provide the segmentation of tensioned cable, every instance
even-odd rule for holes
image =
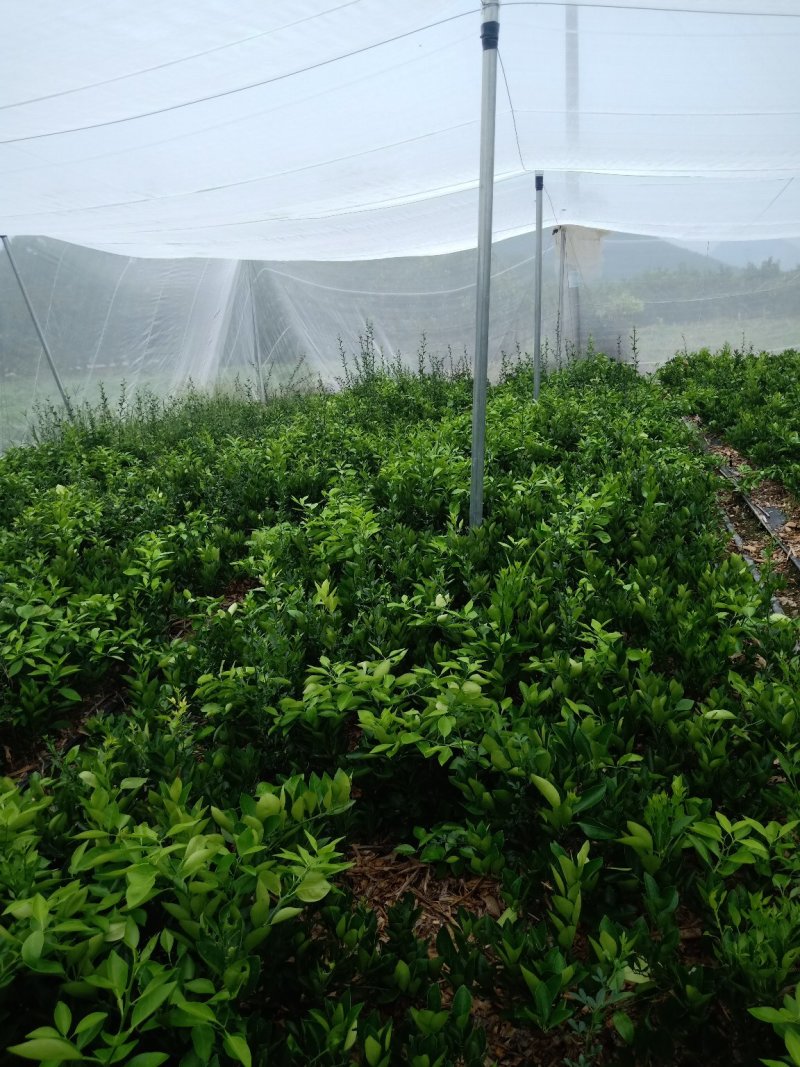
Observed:
[[[498,47],[498,58],[499,58],[509,104],[521,167],[526,174],[532,173],[527,167],[524,161],[520,141],[516,119],[516,110],[514,106],[506,73],[501,54]],[[546,182],[543,187],[549,203],[554,220],[553,225],[560,225],[554,205]],[[535,257],[531,257],[530,262]],[[520,113],[528,113],[524,111]]]
[[[4,215],[5,220],[43,218],[52,215],[60,217],[119,208],[183,199],[269,181],[344,162],[370,154],[390,150],[476,124],[476,119],[469,122],[428,132],[404,141],[395,142],[343,156],[312,163],[302,167],[189,191],[99,204],[32,212],[28,211]],[[419,202],[450,193],[459,193],[476,186],[477,179],[455,185],[449,184],[424,191],[409,198],[401,197],[321,214],[300,216],[278,215],[191,227],[196,230],[256,223],[287,221],[309,221],[374,210],[392,205]],[[591,169],[570,172],[556,166],[555,172],[618,177],[632,177],[658,181],[659,187],[684,187],[687,180],[702,179],[736,181],[742,172],[737,168],[720,168],[669,175],[679,179],[676,183],[663,180],[664,169],[654,167],[652,171],[589,168]],[[784,180],[782,176],[790,169],[770,167],[757,171],[749,170],[741,182],[754,182],[752,175],[770,175],[767,181]],[[787,190],[794,180],[793,174],[765,211]],[[494,179],[499,181],[521,176],[519,171]],[[524,173],[529,175],[533,172],[525,166]],[[171,227],[178,230],[186,227]]]
[[[254,280],[258,280],[262,273],[270,273],[290,280],[309,287],[349,295],[383,297],[422,297],[450,295],[475,289],[477,282],[472,282],[465,285],[449,289],[417,291],[365,290],[344,288],[311,281],[272,267],[265,266],[258,271]],[[535,257],[531,256],[491,274],[492,280],[532,263]],[[555,249],[551,246],[544,250],[544,254],[552,253]]]
[[[425,25],[324,60],[301,68],[241,86],[180,103],[136,114],[87,125],[0,140],[0,144],[10,144],[26,142],[109,127],[180,110],[184,108],[235,95],[281,81],[322,68],[352,57],[416,35],[474,14],[475,10],[469,10]]]
[[[125,277],[133,262],[133,258],[129,256],[126,264],[118,277],[106,314],[98,339],[93,356],[91,358],[88,366],[90,370],[94,368],[109,324],[112,311],[120,288]]]
[[[719,16],[731,16],[753,18],[773,17],[778,18],[800,18],[800,13],[790,13],[770,11],[736,11],[691,7],[681,8],[670,6],[657,6],[645,4],[625,4],[609,2],[598,2],[594,0],[590,3],[584,4],[570,0],[502,0],[502,8],[517,7],[558,7],[576,6],[591,9],[609,9],[629,12],[640,11],[655,12],[667,14],[682,14]]]
[[[248,114],[238,114],[227,119],[170,136],[137,143],[135,147],[127,146],[123,148],[91,155],[70,158],[69,165],[72,169],[79,165],[129,154],[133,151],[137,153],[164,145],[174,146],[180,141],[208,135],[219,130],[271,115],[288,107],[308,103],[330,94],[330,87],[326,89],[292,98],[291,102],[259,109]],[[2,170],[4,176],[52,168],[52,162],[41,162]],[[406,58],[388,65],[381,70],[381,75],[384,79],[393,72],[420,62],[420,57],[416,56],[410,59]],[[348,80],[337,82],[336,91],[347,89],[376,78],[373,71]],[[448,41],[439,47],[428,50],[425,58],[429,59],[440,52],[448,50],[465,38],[460,38],[458,42]]]
[[[516,115],[511,96],[510,89],[504,64],[501,51],[498,47],[498,57],[504,82],[509,105],[520,163],[523,171],[528,172],[527,168],[524,161],[516,119]]]
[[[777,200],[781,198],[795,180],[794,176],[788,179],[788,180],[783,187],[766,206],[759,215],[758,218],[762,218],[777,201]]]
[[[276,223],[285,222],[294,223],[326,220],[400,207],[408,207],[418,204],[424,204],[448,195],[460,194],[476,190],[478,186],[478,177],[463,181],[455,186],[451,184],[431,188],[408,195],[403,195],[383,200],[310,215],[269,215],[264,217],[212,223],[201,225],[190,222],[184,225],[165,227],[161,224],[157,230],[138,229],[137,234],[181,232],[187,229],[192,231],[224,229],[238,226]],[[495,177],[494,185],[521,178],[517,170],[509,173]]]
[[[735,118],[756,117],[760,118],[773,116],[780,117],[795,117],[800,115],[800,111],[794,110],[782,111],[778,110],[762,111],[733,111],[729,112],[719,111],[660,111],[656,112],[611,110],[593,110],[581,108],[580,112],[581,116],[594,117],[639,117],[648,119],[673,118],[689,118],[693,119],[710,118],[724,118],[731,117]],[[520,115],[558,115],[565,114],[564,109],[540,109],[522,108],[518,110]]]
[[[56,209],[46,212],[38,212],[37,217],[52,215],[60,216],[95,211],[103,211],[114,208],[178,200],[240,187],[287,177],[389,150],[476,125],[478,121],[476,117],[468,121],[417,135],[403,140],[365,149],[339,157],[312,163],[299,167],[212,186],[181,192],[97,205],[88,205],[80,207]],[[29,217],[28,212],[4,216],[6,220],[22,217]],[[246,221],[268,221],[262,219]],[[443,189],[451,188],[446,185]]]
[[[59,257],[57,266],[53,276],[48,301],[48,306],[43,327],[43,331],[47,336],[53,305],[53,301],[57,282],[59,277],[66,252],[66,248],[62,248]]]
[[[61,98],[78,93],[106,86],[168,68],[229,49],[283,31],[328,15],[361,2],[361,0],[348,0],[336,6],[287,24],[244,37],[206,50],[114,77],[65,90],[7,104],[0,105],[0,111]]]
[[[692,298],[677,298],[662,300],[642,300],[646,306],[705,302],[722,299],[728,299],[754,296],[776,292],[787,288],[800,277],[800,270],[792,272],[792,276],[775,286],[756,289],[745,289],[737,291]]]

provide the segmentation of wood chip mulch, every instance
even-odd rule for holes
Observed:
[[[242,603],[250,591],[260,585],[259,581],[250,577],[237,577],[230,582],[219,596],[221,601],[219,608],[226,611],[235,603]],[[193,621],[184,617],[174,617],[169,620],[167,629],[171,638],[179,640],[189,640],[195,632],[195,626]]]
[[[86,697],[76,706],[63,714],[62,719],[63,725],[45,741],[38,735],[31,738],[29,731],[11,730],[0,732],[0,745],[2,774],[15,780],[24,780],[32,773],[46,774],[50,765],[53,753],[59,756],[76,744],[80,744],[87,735],[86,723],[97,715],[117,713],[121,708],[123,703],[116,680],[117,671],[112,671],[111,676],[101,688]]]
[[[769,562],[774,572],[784,580],[786,586],[776,592],[776,598],[785,612],[792,617],[800,617],[800,571],[790,559],[790,554],[800,561],[800,501],[776,480],[763,478],[746,494],[756,507],[760,509],[768,519],[780,512],[783,521],[772,525],[773,538],[755,517],[739,492],[732,488],[719,493],[720,506],[743,543],[742,550],[753,560],[761,571]],[[733,447],[707,433],[699,417],[693,416],[684,420],[696,428],[700,435],[705,449],[740,478],[758,474],[759,467]],[[731,551],[740,551],[737,546],[731,545]]]
[[[222,595],[221,609],[227,610],[234,603],[239,603],[243,602],[249,592],[253,589],[258,587],[260,583],[257,579],[249,577],[237,577],[228,584]]]
[[[385,937],[388,910],[407,893],[413,894],[421,913],[415,928],[415,934],[428,942],[430,955],[436,955],[435,941],[441,927],[455,928],[458,910],[463,908],[478,916],[486,914],[498,919],[504,909],[498,881],[487,876],[437,877],[431,865],[377,846],[350,845],[348,858],[354,865],[341,876],[356,898],[368,905],[376,913],[380,937]],[[474,996],[471,1018],[486,1031],[488,1052],[487,1065],[497,1064],[503,1067],[562,1067],[566,1055],[576,1055],[575,1039],[567,1032],[544,1033],[533,1027],[519,1026],[509,1019],[506,1003]],[[442,982],[443,1004],[449,1003],[453,992]]]
[[[768,516],[771,512],[780,511],[785,519],[783,523],[774,526],[773,531],[795,557],[800,558],[800,501],[781,484],[773,479],[763,478],[752,488],[747,490],[747,494],[753,503]],[[725,444],[707,438],[708,451],[725,460],[726,464],[739,476],[758,472],[759,468],[735,449]]]
[[[403,856],[377,847],[351,844],[349,858],[353,865],[342,877],[355,897],[364,901],[376,913],[380,935],[385,930],[389,909],[407,893],[413,895],[422,913],[415,928],[417,936],[425,938],[433,945],[442,926],[455,927],[458,909],[463,908],[478,916],[486,914],[498,919],[503,910],[499,884],[493,878],[472,876],[436,878],[432,866],[413,857]]]
[[[761,572],[769,562],[773,571],[783,579],[785,586],[776,593],[776,597],[786,614],[793,617],[800,617],[800,583],[797,571],[784,555],[775,549],[774,542],[755,518],[736,492],[724,490],[719,495],[720,503],[731,524],[743,541],[742,549],[756,564]],[[730,550],[738,552],[739,548],[731,543]]]

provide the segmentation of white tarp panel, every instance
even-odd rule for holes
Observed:
[[[272,261],[368,259],[458,250],[474,245],[476,230],[480,77],[479,4],[474,0],[288,0],[282,4],[219,0],[55,3],[6,0],[2,7],[3,67],[0,94],[0,233],[48,236],[121,254],[154,257],[202,256]],[[533,170],[546,173],[545,222],[703,241],[800,237],[800,79],[797,72],[800,20],[799,0],[588,0],[580,5],[509,0],[501,5],[495,217],[496,239],[529,231],[534,221]]]

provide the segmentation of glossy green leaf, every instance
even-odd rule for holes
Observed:
[[[252,1067],[252,1056],[246,1039],[241,1035],[234,1035],[226,1033],[223,1040],[223,1046],[226,1052],[234,1059],[245,1067]]]
[[[70,1042],[62,1038],[40,1038],[9,1047],[8,1052],[25,1059],[39,1061],[51,1060],[58,1061],[74,1061],[83,1059],[81,1051]]]

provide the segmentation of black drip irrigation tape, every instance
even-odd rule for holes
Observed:
[[[761,573],[755,561],[749,555],[746,551],[742,539],[735,529],[726,514],[721,510],[723,521],[736,547],[738,552],[744,560],[753,575],[756,582],[761,585],[762,579]],[[771,599],[771,605],[774,614],[785,614],[784,609],[779,600],[774,595]]]
[[[768,534],[777,544],[790,562],[800,571],[800,561],[775,532],[785,523],[786,517],[781,510],[776,508],[762,509],[752,500],[742,487],[738,473],[730,466],[720,465],[719,472],[728,479],[747,505],[749,509]],[[731,535],[734,544],[758,583],[762,582],[761,572],[755,562],[745,551],[744,544],[725,512],[719,509],[726,528]],[[702,433],[697,423],[688,418],[683,418],[684,424],[695,432],[704,449],[708,453],[712,452],[708,443],[713,440]],[[776,614],[785,614],[784,608],[776,597],[771,597],[772,610]],[[723,446],[723,442],[717,441],[713,443]]]
[[[790,563],[800,572],[800,560],[780,537],[777,532],[787,521],[785,514],[778,508],[773,507],[763,508],[752,500],[748,493],[741,486],[739,473],[729,466],[719,466],[720,473],[731,482],[751,512],[768,534],[775,541]]]

